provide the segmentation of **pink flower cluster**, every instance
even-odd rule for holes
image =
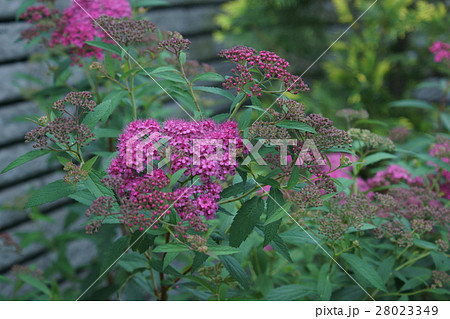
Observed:
[[[434,53],[434,61],[438,63],[443,61],[444,60],[450,60],[450,44],[438,41],[437,41],[429,48],[430,52]]]
[[[450,139],[442,139],[430,149],[430,155],[437,158],[441,159],[444,163],[450,163]],[[431,163],[432,165],[436,167],[436,170],[440,171],[441,175],[441,180],[439,184],[441,192],[443,192],[446,198],[450,200],[450,171],[443,169],[439,169],[438,165]]]
[[[78,0],[72,2],[72,5],[67,8],[62,12],[57,9],[49,8],[44,5],[30,7],[20,18],[25,20],[34,26],[22,32],[21,38],[29,40],[47,33],[51,35],[49,40],[43,38],[44,44],[53,47],[57,45],[61,45],[69,48],[72,55],[73,62],[79,61],[79,57],[89,57],[94,56],[98,58],[103,58],[102,49],[88,45],[84,42],[95,40],[96,37],[101,38],[106,38],[107,36],[102,29],[95,25],[93,19],[97,19],[102,16],[106,16],[118,18],[131,18],[132,11],[128,0]]]
[[[404,168],[395,164],[387,166],[386,170],[378,171],[374,177],[368,179],[367,182],[370,188],[386,187],[386,186],[398,184],[403,182],[409,185],[423,185],[423,180],[419,177],[412,178],[414,177]]]
[[[227,174],[234,174],[237,164],[234,160],[234,154],[243,150],[243,144],[236,123],[231,121],[219,124],[211,120],[192,122],[181,120],[168,120],[162,126],[152,119],[132,121],[119,138],[118,156],[113,159],[108,170],[110,176],[103,182],[115,191],[119,200],[119,218],[125,225],[141,229],[156,224],[158,218],[170,212],[169,208],[173,208],[183,221],[188,221],[194,230],[204,230],[205,226],[201,221],[201,215],[206,219],[212,219],[218,208],[218,202],[222,189],[216,180],[224,180]],[[105,211],[113,205],[101,197],[89,210],[89,215],[106,216]],[[167,189],[170,180],[168,176],[181,169],[186,169],[177,189]],[[155,160],[161,163],[168,158],[167,167],[155,169],[145,173],[144,168]],[[93,223],[88,231],[95,231],[101,225]],[[104,202],[110,205],[106,208]]]
[[[228,77],[223,85],[227,89],[236,88],[237,92],[245,91],[248,86],[247,96],[255,95],[261,97],[263,83],[273,80],[280,80],[284,90],[297,95],[300,91],[305,91],[309,90],[307,86],[300,77],[291,74],[286,70],[289,66],[289,62],[272,52],[263,50],[258,52],[253,48],[242,46],[235,47],[219,52],[219,56],[224,58],[236,64],[236,68],[232,70],[233,76]],[[260,74],[263,76],[257,82],[253,74]]]
[[[95,26],[93,20],[105,15],[112,17],[126,17],[131,18],[132,14],[131,8],[128,0],[98,0],[94,1],[84,0],[78,0],[69,7],[64,10],[61,20],[53,34],[50,44],[55,45],[59,44],[64,46],[68,46],[72,47],[73,61],[77,61],[77,56],[95,56],[102,59],[102,52],[100,48],[96,48],[88,45],[84,42],[93,40],[97,37],[105,39],[106,35],[102,30]]]

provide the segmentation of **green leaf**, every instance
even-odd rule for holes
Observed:
[[[317,291],[319,295],[320,300],[325,301],[326,301],[330,300],[332,292],[332,288],[330,278],[330,274],[329,270],[330,268],[328,264],[324,264],[321,268],[320,272],[319,273],[317,285]]]
[[[87,205],[85,206],[90,206],[92,203],[96,198],[93,194],[88,191],[89,190],[83,189],[85,190],[79,191],[77,192],[68,196],[69,197],[77,201],[82,204]]]
[[[145,233],[139,231],[135,231],[130,238],[129,245],[130,245],[132,250],[138,252],[142,254],[148,250],[151,245],[153,245],[153,244],[155,240],[155,236]]]
[[[85,118],[84,117],[83,124],[84,124],[90,128],[94,128],[96,124],[100,121],[104,121],[109,118],[109,117],[115,109],[117,106],[117,104],[111,102],[111,100],[106,100],[96,106],[94,110],[94,111],[88,113]]]
[[[242,113],[240,118],[238,122],[239,129],[242,130],[246,129],[250,124],[252,116],[252,110],[250,109],[248,109],[243,112]]]
[[[144,255],[139,255],[135,253],[128,253],[124,255],[123,255],[118,262],[118,265],[126,271],[130,273],[134,273],[148,269],[148,264],[147,260]]]
[[[121,237],[111,244],[104,254],[103,253],[103,258],[101,262],[100,273],[102,273],[109,268],[112,267],[117,260],[124,252],[129,246],[129,238],[127,237]]]
[[[98,128],[94,130],[94,133],[97,138],[118,138],[118,136],[123,132],[121,131],[116,129],[102,128]]]
[[[263,246],[265,246],[271,242],[274,239],[278,232],[278,229],[281,223],[281,219],[275,222],[268,224],[267,219],[271,217],[280,209],[280,205],[284,205],[285,201],[284,202],[284,197],[280,190],[276,188],[272,187],[269,192],[269,196],[266,202],[266,207],[267,205],[266,211],[266,222],[263,231],[264,235],[264,239]]]
[[[371,265],[362,259],[355,255],[344,253],[340,256],[348,263],[355,273],[358,273],[370,283],[374,287],[384,292],[387,292],[384,282],[379,275]]]
[[[384,152],[377,152],[379,153],[372,154],[368,156],[364,159],[364,164],[367,166],[383,160],[398,158],[397,157],[396,155]]]
[[[237,248],[232,247],[228,246],[209,246],[208,248],[208,252],[211,252],[215,254],[216,255],[227,255],[234,254],[239,252],[241,251]]]
[[[196,81],[218,81],[222,82],[225,80],[223,76],[219,74],[211,72],[207,72],[198,75],[194,77],[191,81],[193,83]]]
[[[383,280],[385,284],[386,284],[391,276],[395,262],[395,257],[393,256],[389,256],[389,257],[383,260],[380,264],[378,270],[378,272],[380,276]]]
[[[431,242],[426,241],[415,238],[413,241],[414,245],[415,245],[421,248],[431,250],[439,250],[439,247],[435,244]]]
[[[388,104],[389,106],[394,107],[407,107],[418,108],[428,110],[434,110],[433,106],[427,102],[420,100],[399,100],[401,101],[397,101],[389,103]]]
[[[309,287],[305,287],[297,284],[291,284],[293,285],[288,285],[276,288],[272,290],[265,296],[265,300],[272,301],[287,301],[300,300],[307,297],[312,297],[317,295],[316,290]]]
[[[296,121],[284,120],[280,122],[274,125],[276,125],[276,126],[288,129],[295,129],[303,132],[307,132],[316,133],[316,131],[310,126],[304,123]]]
[[[45,155],[51,152],[50,150],[33,150],[21,156],[12,162],[5,168],[3,169],[1,173],[5,173],[13,169],[30,161]]]
[[[450,269],[450,258],[447,258],[443,253],[435,251],[431,251],[430,255],[431,255],[432,258],[437,270],[444,271],[449,271]]]
[[[290,244],[296,245],[297,246],[302,247],[306,244],[312,244],[317,245],[321,240],[313,234],[311,232],[305,231],[299,228],[293,228],[289,230],[280,234],[280,237],[285,241]]]
[[[165,254],[163,265],[163,269],[166,269],[170,264],[179,254],[179,252],[169,252]]]
[[[221,261],[230,274],[244,289],[249,289],[250,287],[249,282],[248,275],[239,263],[234,257],[230,256],[219,256],[220,261]]]
[[[271,115],[265,111],[267,110],[259,106],[253,105],[245,105],[242,107],[249,108],[262,112],[260,113],[264,113],[269,116]]]
[[[256,225],[263,211],[264,207],[262,200],[258,197],[254,197],[243,204],[236,214],[231,225],[230,230],[230,245],[234,247],[239,247],[243,241],[247,238],[252,231]]]
[[[92,46],[103,49],[112,53],[119,55],[121,55],[122,51],[117,45],[100,41],[86,41],[85,43]]]
[[[200,86],[196,86],[192,88],[195,91],[201,91],[217,95],[219,95],[232,101],[236,98],[228,91],[220,88],[212,87]]]
[[[90,171],[97,160],[99,156],[94,156],[94,157],[90,159],[86,162],[84,163],[82,167],[85,171],[89,172]]]
[[[346,233],[351,233],[360,231],[369,230],[377,228],[377,226],[371,224],[365,223],[359,228],[353,226],[349,227]]]
[[[172,189],[176,182],[177,183],[184,174],[184,173],[186,170],[186,168],[184,168],[177,171],[171,176],[169,185],[168,186],[168,190],[172,190]]]
[[[292,172],[287,184],[287,189],[291,189],[295,187],[298,183],[299,182],[300,170],[298,165],[294,165],[292,171]]]
[[[267,245],[274,239],[278,232],[279,227],[281,224],[281,219],[278,220],[269,224],[265,225],[263,230],[264,236],[263,247],[265,247]]]
[[[45,295],[50,296],[51,293],[49,288],[40,280],[30,274],[25,274],[23,273],[18,275],[19,279],[32,286],[45,294]]]
[[[280,208],[277,204],[277,207],[279,207],[271,216],[267,218],[264,224],[265,225],[272,223],[281,219],[287,215],[289,215],[285,213],[290,209],[292,203],[291,202],[287,202],[281,207]]]
[[[157,246],[154,250],[153,248],[153,252],[178,252],[176,253],[181,252],[189,251],[189,247],[185,245],[174,243],[169,243],[159,246]]]
[[[164,72],[160,70],[158,70],[166,67],[161,67],[157,69],[150,73],[150,75],[163,79],[168,80],[173,82],[182,84],[186,84],[186,82],[183,77],[179,74],[174,72],[173,70],[171,71],[166,71]]]
[[[74,185],[70,185],[61,180],[59,180],[46,185],[35,192],[33,194],[26,204],[24,208],[29,208],[41,205],[47,203],[55,201],[61,198],[67,197],[71,194],[75,193]]]
[[[449,132],[450,130],[450,114],[445,113],[441,113],[441,120],[444,125],[447,129]]]
[[[278,235],[275,235],[273,240],[270,243],[271,245],[277,253],[278,253],[284,258],[288,261],[292,263],[293,261],[290,255],[288,247],[287,248],[286,244],[282,238],[277,234]]]
[[[240,182],[230,186],[224,189],[221,193],[221,198],[227,198],[236,196],[247,192],[251,190],[254,186],[253,184],[244,182]]]

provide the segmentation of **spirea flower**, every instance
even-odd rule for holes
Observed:
[[[127,226],[134,229],[143,229],[151,226],[157,227],[159,219],[175,211],[181,220],[175,231],[184,236],[188,227],[197,231],[203,231],[207,228],[202,219],[214,218],[222,189],[216,180],[224,180],[228,174],[233,174],[237,165],[233,155],[244,147],[235,122],[227,122],[218,124],[211,120],[192,122],[181,120],[169,120],[161,124],[152,119],[131,122],[119,138],[117,157],[113,159],[108,170],[109,176],[103,180],[104,184],[113,189],[119,199],[117,210],[109,214],[117,214],[120,221]],[[174,189],[167,189],[171,175],[180,170],[184,170],[183,183]],[[167,165],[150,171],[148,169],[155,161],[161,163],[167,160]],[[103,210],[104,206],[100,206],[100,215],[104,214]],[[184,185],[190,181],[195,184],[190,186]],[[95,231],[97,224],[90,226]]]
[[[164,40],[159,43],[159,47],[168,51],[176,55],[177,57],[183,51],[189,50],[189,46],[191,43],[188,39],[184,39],[182,35],[180,33],[176,32],[169,32],[169,34],[170,38],[168,40]]]
[[[429,48],[430,52],[434,53],[434,61],[438,63],[446,60],[450,60],[450,44],[438,41],[437,41]]]
[[[96,21],[106,33],[110,37],[122,45],[128,45],[140,43],[145,41],[147,36],[150,32],[154,32],[156,29],[154,24],[146,20],[135,20],[124,18],[116,18],[111,16],[101,15]]]
[[[237,65],[231,71],[234,75],[227,78],[223,85],[227,89],[235,88],[239,92],[244,92],[249,96],[261,96],[261,92],[265,87],[264,83],[276,80],[281,81],[282,89],[293,94],[297,94],[302,91],[310,90],[301,78],[288,72],[289,62],[272,52],[263,50],[258,52],[253,48],[242,46],[237,46],[230,49],[223,50],[219,52],[219,56]]]
[[[101,38],[107,38],[106,34],[97,26],[93,23],[93,19],[97,19],[103,16],[118,17],[124,17],[131,18],[132,14],[131,8],[128,0],[98,0],[94,1],[84,0],[78,0],[77,3],[73,2],[71,6],[65,9],[61,18],[57,26],[52,35],[50,45],[62,45],[70,48],[72,59],[75,63],[81,57],[89,57],[94,56],[100,59],[103,55],[101,49],[89,45],[84,42],[89,41],[93,41],[96,37]]]
[[[57,150],[48,145],[49,142],[59,144],[62,148],[71,149],[74,145],[85,146],[95,137],[92,131],[83,123],[80,124],[80,116],[84,113],[93,111],[96,106],[95,102],[91,100],[92,96],[89,92],[71,92],[64,98],[55,102],[53,108],[61,113],[60,117],[56,117],[53,121],[49,121],[45,116],[38,120],[39,126],[26,134],[25,139],[26,142],[35,142],[34,148],[41,148],[39,149],[49,148],[53,150]],[[68,104],[76,109],[70,112],[66,109]]]
[[[348,133],[352,139],[361,141],[367,150],[382,150],[393,151],[395,148],[395,146],[391,139],[383,137],[369,131],[370,130],[364,129],[353,128],[348,131]]]
[[[398,184],[402,182],[412,186],[415,185],[423,185],[423,180],[419,177],[413,177],[411,173],[410,173],[404,168],[400,166],[395,164],[390,164],[392,165],[387,166],[384,170],[378,171],[374,177],[368,179],[367,183],[371,188],[375,188],[386,187],[392,185]]]

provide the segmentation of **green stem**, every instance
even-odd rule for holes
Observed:
[[[255,186],[255,187],[246,193],[238,197],[223,201],[218,202],[219,205],[228,203],[236,201],[246,197],[247,196],[251,194],[255,191],[261,188],[259,186]]]
[[[133,114],[133,119],[136,120],[137,118],[137,110],[134,93],[134,75],[131,74],[129,78],[129,80],[127,84],[128,86],[128,91],[129,93],[132,106]],[[131,69],[131,62],[129,57],[127,55],[126,61],[127,59],[128,71],[132,70]]]
[[[202,112],[200,106],[194,93],[192,85],[185,73],[184,67],[179,58],[178,56],[178,59],[180,67],[182,74],[181,74],[187,85],[189,89],[191,95],[193,99],[195,105],[197,109],[201,116],[202,116]]]
[[[247,99],[247,96],[245,96],[235,107],[233,111],[229,117],[229,119],[232,119],[236,114],[239,109]]]
[[[429,251],[420,255],[415,258],[411,259],[399,266],[395,269],[397,271],[409,265],[414,263],[419,260],[429,255],[430,253]]]

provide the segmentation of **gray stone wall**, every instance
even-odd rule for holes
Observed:
[[[21,31],[26,28],[28,24],[16,20],[15,13],[22,1],[16,0],[0,0],[0,77],[1,81],[0,90],[0,170],[6,167],[11,161],[32,149],[31,145],[24,144],[24,136],[35,124],[19,120],[24,115],[37,115],[42,113],[32,101],[25,100],[22,94],[27,84],[19,74],[32,74],[46,82],[45,67],[28,59],[34,48],[30,48],[22,41],[17,41]],[[17,240],[17,233],[44,230],[49,239],[65,231],[64,221],[68,213],[66,206],[69,201],[63,200],[40,207],[40,212],[54,219],[55,223],[32,221],[31,211],[23,209],[28,193],[62,177],[54,165],[49,165],[45,158],[40,158],[0,176],[0,235],[7,233]],[[216,57],[220,47],[213,41],[212,34],[216,27],[214,17],[224,0],[168,0],[170,5],[162,7],[154,7],[148,14],[150,20],[162,29],[178,31],[191,40],[190,58],[206,62],[220,69],[222,65]],[[39,244],[32,244],[18,252],[11,247],[5,247],[0,238],[0,275],[12,278],[11,268],[15,265],[27,265],[34,264],[39,268],[44,268],[53,262],[56,255]],[[77,267],[87,263],[96,255],[88,240],[80,240],[71,245],[68,255],[69,261]],[[0,282],[0,295],[11,296],[12,286]],[[61,0],[62,6],[69,1]]]

